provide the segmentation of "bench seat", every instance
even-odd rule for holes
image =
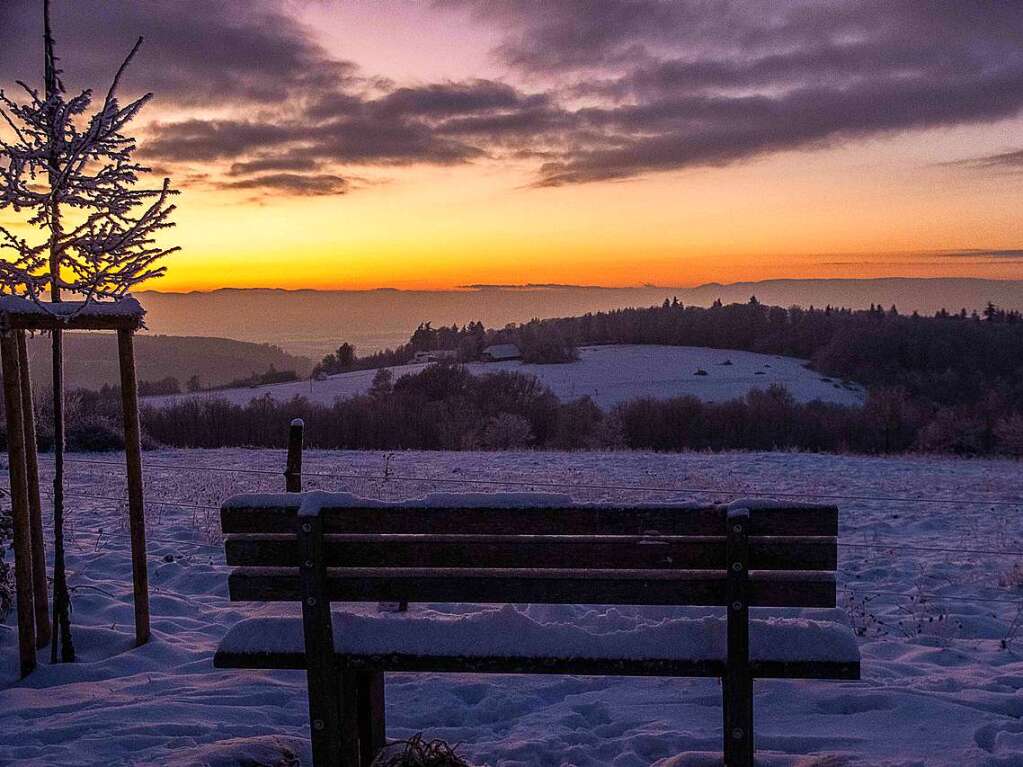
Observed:
[[[603,626],[589,618],[585,627],[570,623],[539,623],[510,605],[462,615],[417,608],[409,613],[366,614],[343,611],[333,612],[333,634],[339,669],[418,672],[539,673],[645,676],[723,676],[727,663],[727,621],[721,616],[694,609],[632,630],[616,630],[620,622]],[[771,609],[750,620],[750,665],[755,678],[859,679],[860,657],[856,639],[841,609],[785,610]],[[213,660],[217,668],[306,669],[306,656],[301,617],[276,616],[246,619],[228,631]]]

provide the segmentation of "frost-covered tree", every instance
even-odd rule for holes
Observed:
[[[116,95],[123,75],[143,42],[140,37],[120,67],[102,99],[95,104],[91,89],[69,97],[60,77],[50,23],[49,0],[44,0],[44,87],[42,91],[18,80],[18,97],[0,91],[0,209],[22,215],[36,237],[19,235],[20,229],[0,225],[0,288],[4,293],[24,296],[51,310],[67,296],[81,302],[75,312],[96,301],[121,297],[137,284],[164,274],[160,259],[177,249],[158,244],[157,234],[174,224],[169,219],[175,208],[168,178],[157,188],[139,187],[140,178],[151,170],[134,160],[135,140],[124,130],[153,96],[149,93],[122,106]],[[53,332],[53,396],[55,452],[54,506],[55,536],[54,592],[54,634],[63,646],[62,659],[75,659],[70,633],[68,596],[63,566],[63,468],[64,432],[62,332]],[[58,640],[54,641],[53,656],[56,661]]]

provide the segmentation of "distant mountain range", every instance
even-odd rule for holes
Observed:
[[[754,294],[763,303],[777,305],[868,307],[871,303],[930,314],[941,308],[979,310],[989,301],[1007,308],[1023,309],[1023,280],[1006,281],[963,278],[882,278],[878,279],[796,279],[704,285],[686,288],[651,286],[625,288],[561,285],[479,285],[447,291],[410,291],[387,289],[364,291],[332,291],[261,289],[223,289],[210,292],[170,293],[146,291],[137,294],[148,311],[146,322],[151,332],[175,336],[209,336],[276,345],[291,353],[317,358],[346,340],[355,344],[359,351],[368,352],[403,343],[419,323],[429,321],[435,326],[480,320],[490,327],[537,318],[574,315],[629,306],[651,306],[675,295],[686,304],[706,306],[719,298],[726,303],[745,302]],[[247,367],[238,375],[251,373]]]

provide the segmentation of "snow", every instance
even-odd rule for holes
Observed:
[[[423,497],[390,501],[362,497],[349,493],[310,491],[300,495],[285,493],[268,493],[264,494],[244,493],[232,496],[224,500],[222,505],[227,508],[298,508],[299,514],[314,516],[323,508],[450,508],[549,508],[571,506],[575,504],[571,496],[563,494],[515,492],[495,493],[430,493]]]
[[[604,453],[424,453],[310,452],[304,455],[305,487],[394,501],[462,488],[467,481],[537,482],[539,487],[489,485],[494,490],[545,490],[550,482],[579,501],[599,503],[665,502],[726,503],[745,498],[827,498],[841,507],[839,598],[858,637],[863,679],[859,682],[764,680],[755,684],[759,763],[773,767],[1002,767],[1023,764],[1023,652],[1019,637],[1023,611],[1023,487],[1019,462],[922,457],[878,458],[778,453],[694,454]],[[32,767],[144,764],[238,764],[245,758],[284,763],[289,749],[309,764],[305,677],[300,671],[214,670],[211,657],[229,629],[248,619],[298,617],[298,606],[228,602],[218,503],[235,493],[278,491],[285,451],[216,450],[146,452],[153,641],[134,648],[126,503],[94,497],[124,498],[123,456],[71,454],[68,466],[68,558],[79,664],[41,667],[26,680],[18,681],[14,615],[0,629],[0,763]],[[720,686],[716,680],[442,674],[388,675],[388,735],[398,738],[421,732],[456,744],[473,762],[498,767],[686,767],[720,764],[721,725]],[[692,616],[669,608],[519,605],[513,619],[604,634],[656,631],[658,626]],[[415,608],[469,618],[487,608],[425,605]],[[271,474],[223,474],[202,467],[229,467]],[[407,620],[407,616],[381,616],[365,604],[367,620]],[[620,489],[573,489],[582,485],[613,485]],[[621,490],[626,486],[663,488],[647,492]],[[111,461],[115,465],[83,464],[81,460]],[[156,501],[189,503],[181,508]]]
[[[334,613],[334,635],[337,652],[353,655],[386,655],[486,657],[664,660],[724,660],[727,653],[727,628],[724,616],[701,614],[693,609],[692,614],[620,629],[615,616],[582,624],[540,621],[510,605],[465,614],[415,607],[408,613],[359,614],[352,612]],[[832,620],[836,611],[819,611],[827,615],[796,618],[773,616],[750,621],[750,651],[752,660],[858,662],[859,649],[848,623]],[[232,653],[300,653],[304,645],[301,619],[278,616],[248,619],[230,629],[220,648]]]
[[[719,402],[742,397],[754,388],[765,389],[772,384],[783,384],[800,403],[815,400],[848,405],[862,404],[865,394],[860,387],[830,379],[805,367],[806,361],[794,358],[739,351],[689,347],[640,345],[610,345],[580,348],[580,360],[572,363],[544,365],[526,364],[516,360],[488,363],[470,363],[465,366],[475,375],[498,371],[516,371],[534,375],[564,401],[588,395],[599,405],[606,408],[638,397],[649,396],[657,398],[692,395],[706,401]],[[238,405],[266,395],[280,402],[301,396],[315,402],[330,404],[339,397],[345,398],[368,392],[376,370],[363,370],[331,376],[323,380],[312,380],[202,393],[149,397],[146,403],[159,406],[186,398],[201,397],[222,398]],[[412,364],[391,368],[395,378],[422,370],[426,364]],[[707,375],[695,375],[698,370],[706,371]]]
[[[127,296],[116,300],[92,301],[86,305],[84,301],[63,301],[59,303],[45,302],[41,305],[25,297],[13,295],[0,295],[0,313],[11,313],[29,315],[95,317],[142,317],[146,312],[136,298]]]

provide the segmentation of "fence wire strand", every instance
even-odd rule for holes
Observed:
[[[559,483],[544,479],[504,479],[433,477],[396,474],[371,474],[344,472],[325,472],[303,471],[302,477],[421,483],[479,485],[557,489],[561,491],[582,490],[591,491],[596,490],[644,493],[689,493],[715,495],[734,495],[737,491],[733,488],[716,488],[681,486],[674,487],[591,483]],[[1023,501],[966,497],[957,499],[921,497],[813,493],[809,491],[789,492],[770,488],[748,487],[741,492],[799,500],[836,500],[885,503],[943,505],[978,505],[1020,507]],[[285,472],[237,467],[144,463],[144,469],[178,471],[197,471],[254,474],[281,477]],[[65,462],[73,463],[122,467],[120,462],[89,459],[73,459]]]
[[[745,488],[740,491],[728,488],[590,483],[559,483],[544,479],[490,479],[479,477],[433,477],[390,473],[378,474],[348,472],[302,471],[303,477],[364,481],[555,489],[561,492],[577,490],[662,494],[734,495],[739,492],[806,501],[844,501],[916,505],[964,505],[1019,508],[1023,501],[975,497],[947,498],[832,493],[790,492],[761,487]],[[924,546],[883,541],[860,543],[840,540],[836,541],[839,548],[864,550],[881,549],[887,551],[1023,558],[1023,551],[1000,549]],[[857,588],[845,586],[837,590],[838,594],[853,598],[869,596],[903,599],[916,602],[946,601],[1012,605],[1023,610],[1023,599],[971,597]],[[283,477],[284,471],[216,465],[144,463],[144,470],[156,472],[198,472],[240,474]],[[147,506],[165,506],[207,511],[220,511],[217,505],[196,503],[174,498],[146,498]],[[185,546],[222,552],[222,545],[147,535],[148,541],[173,546]],[[104,539],[129,540],[129,533],[122,531],[74,530],[73,536],[93,537],[99,547]],[[70,491],[64,497],[122,505],[128,502],[126,498]],[[123,462],[96,459],[74,458],[65,463],[123,468]]]

